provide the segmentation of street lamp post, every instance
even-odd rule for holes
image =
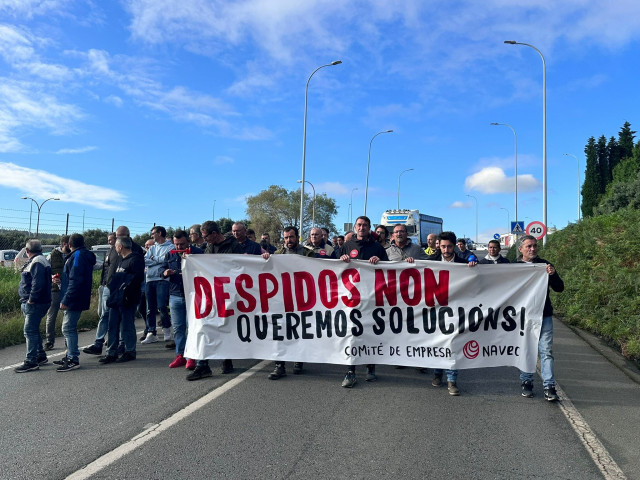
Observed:
[[[357,186],[356,188],[353,188],[351,193],[350,212],[350,220],[351,228],[353,228],[353,192],[356,190],[358,190]]]
[[[387,131],[382,131],[375,134],[371,139],[369,149],[366,178],[365,195],[364,212],[365,217],[366,215],[367,208],[368,192],[369,170],[370,166],[371,150],[373,140],[380,134],[388,133],[392,133],[394,130],[385,130]]]
[[[491,125],[499,125],[506,126],[511,129],[514,135],[515,149],[514,148],[515,166],[515,211],[514,209],[515,217],[515,221],[518,222],[518,184],[517,153],[517,135],[515,130],[510,124],[493,122],[492,121]]]
[[[312,227],[316,227],[315,220],[315,211],[316,197],[316,193],[314,185],[310,182],[305,180],[305,182],[312,186],[313,192],[312,215]],[[297,183],[302,183],[301,180],[298,180]]]
[[[507,229],[507,233],[510,233],[510,214],[508,209],[504,207],[500,207],[500,209],[505,210],[507,212],[508,224],[507,222],[508,227]]]
[[[215,210],[216,200],[214,199],[212,210],[212,220],[215,221]]]
[[[544,56],[539,49],[532,45],[525,43],[517,42],[513,40],[504,41],[505,44],[522,45],[527,46],[535,50],[541,56],[543,71],[543,222],[546,228],[547,226],[547,158],[546,135],[546,64]],[[543,245],[546,245],[547,241],[547,234],[543,238]]]
[[[397,209],[399,210],[399,206],[400,190],[400,177],[401,177],[403,173],[415,170],[412,168],[402,171],[399,175],[398,180],[397,205]]]
[[[471,195],[466,195],[466,196],[474,199],[476,204],[476,235],[475,242],[477,245],[478,241],[478,201],[476,197]]]
[[[30,197],[20,197],[23,199],[30,199],[32,202],[36,204],[38,211],[37,220],[37,224],[35,238],[38,238],[39,232],[39,222],[41,209],[44,205],[44,204],[50,200],[58,201],[61,199],[57,198],[49,198],[45,200],[40,204],[34,199]]]
[[[568,153],[564,153],[563,155],[568,156],[570,156],[576,159],[577,163],[578,185],[578,218],[579,222],[581,218],[581,198],[580,185],[581,187],[580,180],[580,171],[579,160],[577,156],[573,154]]]
[[[300,229],[299,233],[300,237],[300,241],[302,241],[303,235],[303,225],[304,203],[305,166],[306,154],[306,138],[307,116],[308,94],[308,89],[310,81],[314,74],[319,70],[326,67],[338,65],[342,63],[342,61],[338,60],[325,65],[323,65],[315,69],[308,78],[305,89],[304,123],[303,126],[303,141],[302,164],[301,186],[300,191],[301,198],[300,203]]]

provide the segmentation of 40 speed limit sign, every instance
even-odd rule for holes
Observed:
[[[546,232],[546,226],[542,222],[534,221],[527,225],[526,230],[526,234],[536,237],[536,239],[540,240],[545,236]]]

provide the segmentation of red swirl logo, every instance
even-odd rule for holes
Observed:
[[[349,254],[351,258],[356,258],[358,255],[358,251],[357,249],[353,249],[350,253],[351,254]]]
[[[480,351],[479,345],[475,340],[471,340],[464,345],[463,349],[463,353],[466,358],[470,359],[474,359],[479,355],[479,351]]]

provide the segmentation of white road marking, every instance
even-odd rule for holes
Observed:
[[[90,478],[93,475],[112,464],[179,422],[219,397],[256,373],[264,368],[271,361],[262,361],[248,370],[202,397],[166,419],[157,424],[153,424],[125,443],[92,462],[86,466],[67,477],[67,480],[81,480]]]
[[[561,398],[559,405],[569,423],[576,433],[581,442],[601,472],[605,480],[626,480],[626,476],[613,459],[571,401],[562,389],[556,383],[556,389]]]

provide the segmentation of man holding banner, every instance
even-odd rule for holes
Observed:
[[[518,248],[522,256],[515,261],[519,263],[545,263],[547,272],[549,276],[546,297],[544,305],[543,316],[538,345],[538,354],[539,354],[545,399],[551,402],[559,399],[555,389],[554,366],[554,359],[552,354],[553,336],[553,309],[549,295],[549,287],[560,294],[564,289],[564,283],[552,264],[538,256],[537,239],[530,235],[524,235],[520,240]],[[533,397],[533,373],[528,373],[521,370],[520,377],[522,388],[522,396],[526,398]]]
[[[367,216],[361,216],[356,219],[354,229],[356,238],[344,243],[342,250],[341,260],[348,263],[352,259],[366,260],[373,265],[377,264],[380,260],[384,261],[388,261],[388,257],[385,249],[380,243],[373,239],[370,232],[371,222]],[[355,371],[356,365],[350,365],[347,373],[342,383],[342,387],[351,388],[355,385],[356,381]],[[373,381],[377,380],[374,364],[367,364],[365,381]]]
[[[310,247],[300,245],[298,229],[293,226],[284,227],[283,236],[284,243],[283,247],[275,251],[274,254],[288,254],[301,255],[309,257],[315,257],[315,250]],[[267,377],[272,380],[276,380],[286,376],[285,362],[281,361],[276,361],[274,371]],[[303,362],[294,362],[293,370],[294,374],[302,374]],[[266,252],[261,255],[267,261],[270,255],[270,254]],[[322,231],[316,227],[312,231],[316,230],[320,232]]]

